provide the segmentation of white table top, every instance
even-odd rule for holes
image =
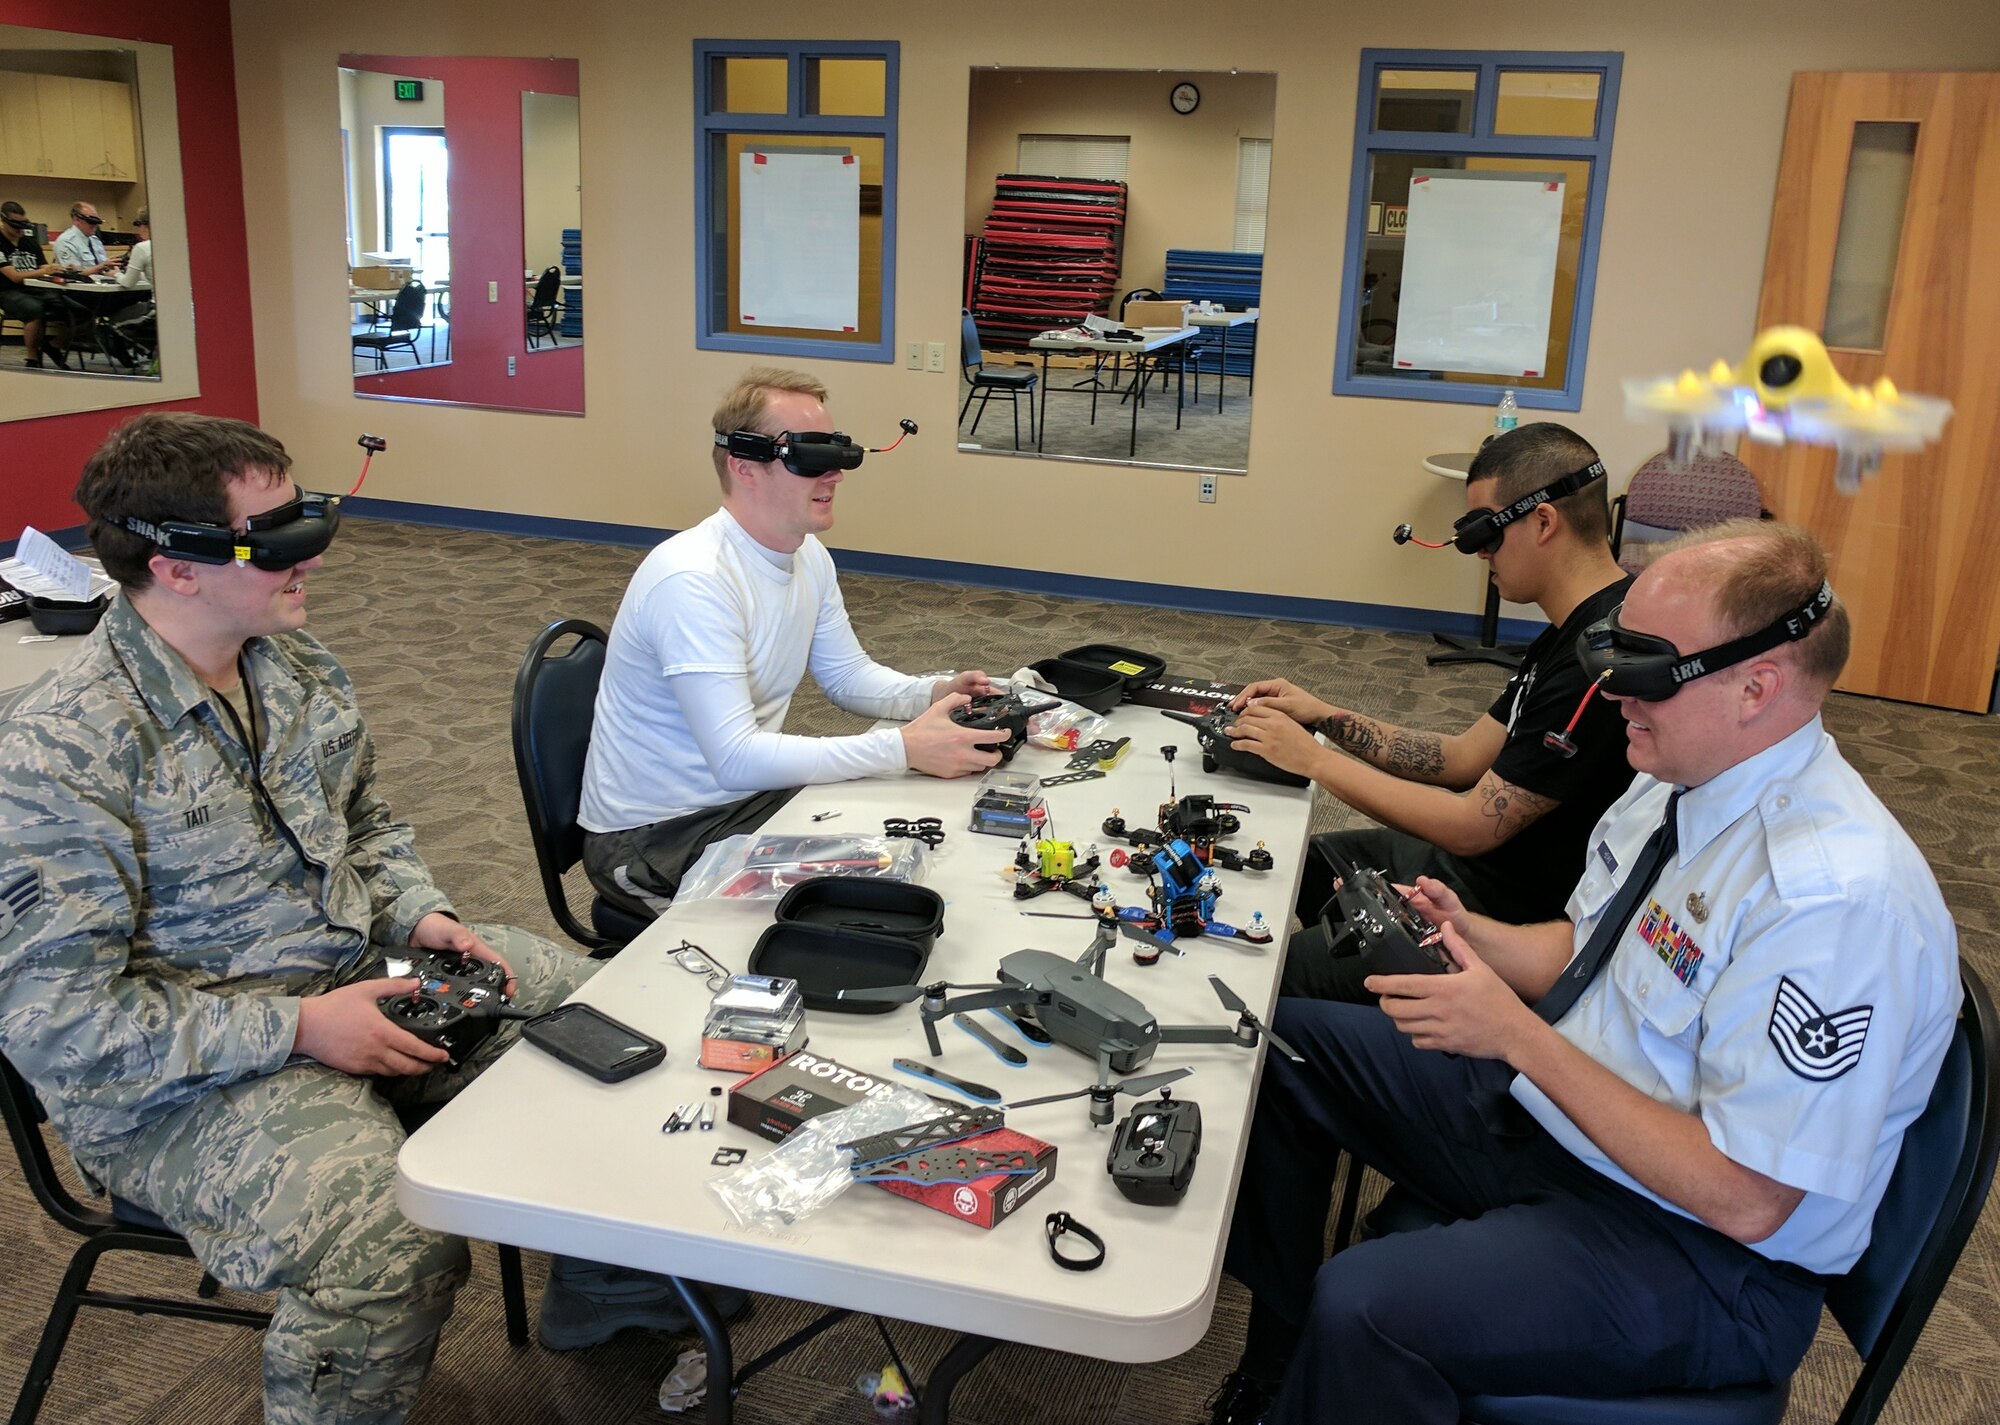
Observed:
[[[1226,312],[1210,314],[1196,313],[1190,314],[1189,319],[1190,324],[1199,328],[1232,328],[1259,320],[1259,312],[1256,308],[1242,312]]]
[[[152,291],[151,284],[136,284],[130,287],[123,286],[115,281],[102,282],[83,278],[75,278],[62,282],[41,278],[28,278],[21,284],[25,286],[86,296],[126,293],[143,293]]]
[[[1426,456],[1422,462],[1423,468],[1428,472],[1443,478],[1465,482],[1471,464],[1476,457],[1476,452],[1452,452]]]
[[[876,1188],[857,1184],[826,1209],[781,1232],[741,1228],[704,1187],[717,1146],[744,1146],[754,1160],[773,1145],[723,1120],[712,1133],[661,1134],[671,1110],[736,1077],[698,1067],[698,1034],[708,1000],[703,980],[673,964],[666,951],[687,937],[739,972],[776,902],[715,900],[681,904],[609,963],[577,996],[668,1044],[667,1065],[607,1087],[526,1046],[510,1051],[407,1142],[398,1161],[398,1202],[411,1219],[435,1229],[665,1272],[1107,1359],[1136,1362],[1168,1358],[1198,1343],[1208,1328],[1264,1047],[1163,1044],[1142,1074],[1190,1064],[1197,1072],[1173,1087],[1203,1108],[1202,1150],[1188,1196],[1169,1209],[1127,1203],[1104,1171],[1111,1131],[1091,1128],[1086,1098],[1008,1113],[1010,1126],[1058,1145],[1057,1176],[1012,1217],[986,1232]],[[1016,842],[965,829],[977,778],[943,782],[911,774],[806,789],[767,824],[771,833],[871,832],[885,816],[942,815],[948,829],[926,882],[946,899],[945,923],[924,977],[988,983],[1002,953],[1030,946],[1081,955],[1093,937],[1090,922],[1022,918],[1019,909],[1085,915],[1083,902],[1058,892],[1018,903],[998,872],[1011,865]],[[1107,778],[1046,790],[1054,834],[1112,849],[1097,825],[1114,807],[1145,826],[1169,788],[1162,744],[1178,746],[1178,788],[1249,805],[1236,846],[1266,842],[1278,863],[1268,874],[1223,872],[1222,918],[1243,925],[1259,910],[1280,935],[1299,883],[1311,792],[1203,774],[1192,729],[1128,706],[1113,721],[1134,746]],[[1135,963],[1123,938],[1108,956],[1107,979],[1141,997],[1162,1024],[1231,1024],[1205,977],[1217,973],[1262,1016],[1274,1005],[1281,948],[1204,938],[1146,968]],[[809,1012],[812,1050],[860,1070],[943,1095],[925,1082],[890,1070],[892,1056],[929,1060],[915,1004],[879,1016]],[[938,1025],[946,1071],[999,1088],[1010,1100],[1087,1086],[1095,1065],[1063,1046],[1027,1047],[1029,1065],[1013,1069],[947,1020]],[[1049,1262],[1043,1219],[1064,1210],[1106,1238],[1109,1260],[1095,1272],[1070,1275]],[[1011,766],[1041,777],[1065,771],[1062,755],[1027,746]],[[1106,866],[1105,877],[1122,904],[1143,903],[1143,879]],[[1021,1042],[997,1017],[980,1014],[999,1034]],[[838,809],[841,817],[814,825],[811,812]]]
[[[37,634],[29,620],[25,617],[0,624],[0,715],[12,706],[27,687],[44,673],[58,666],[83,645],[86,635],[67,635],[49,639]],[[21,642],[24,637],[34,641]]]
[[[1198,328],[1187,327],[1170,330],[1145,330],[1140,341],[1128,341],[1039,336],[1029,340],[1030,349],[1051,351],[1084,350],[1112,353],[1146,353],[1189,340],[1197,334]]]

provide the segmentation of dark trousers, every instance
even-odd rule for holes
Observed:
[[[711,844],[730,836],[754,831],[798,793],[798,787],[759,792],[747,798],[682,817],[613,832],[585,832],[582,859],[589,880],[600,896],[634,915],[648,919],[656,918],[673,900],[687,871]]]
[[[1607,1395],[1770,1381],[1790,1376],[1813,1338],[1825,1290],[1821,1278],[1766,1258],[1605,1178],[1564,1150],[1504,1093],[1512,1072],[1503,1064],[1413,1049],[1385,1014],[1370,1006],[1282,999],[1274,1025],[1307,1061],[1267,1058],[1225,1263],[1264,1308],[1300,1328],[1301,1338],[1271,1416],[1272,1425],[1456,1425],[1462,1395]],[[1362,1242],[1323,1262],[1324,1226],[1341,1148],[1459,1221]]]
[[[1377,970],[1350,944],[1335,950],[1334,939],[1341,925],[1338,907],[1332,904],[1336,876],[1335,856],[1354,868],[1383,871],[1392,883],[1409,885],[1421,874],[1449,883],[1471,911],[1488,913],[1482,898],[1469,884],[1463,860],[1414,836],[1385,827],[1367,827],[1314,836],[1310,841],[1295,909],[1304,928],[1289,938],[1280,989],[1283,996],[1373,1004],[1375,998],[1363,988],[1362,981]]]

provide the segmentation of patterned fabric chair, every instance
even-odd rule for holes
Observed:
[[[1754,474],[1731,454],[1694,455],[1685,465],[1676,470],[1663,452],[1650,458],[1635,472],[1625,492],[1613,500],[1612,554],[1628,572],[1637,573],[1649,562],[1655,545],[1685,530],[1739,517],[1768,518]]]

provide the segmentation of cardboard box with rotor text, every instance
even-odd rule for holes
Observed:
[[[1188,325],[1188,317],[1191,309],[1189,304],[1181,301],[1141,300],[1126,304],[1121,319],[1125,326],[1137,328],[1178,330]]]
[[[733,1085],[729,1093],[728,1120],[772,1141],[781,1141],[808,1120],[850,1106],[865,1097],[886,1093],[893,1084],[802,1049]]]

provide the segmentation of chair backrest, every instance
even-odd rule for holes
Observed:
[[[1140,300],[1162,300],[1162,295],[1158,290],[1143,287],[1129,291],[1121,298],[1118,309],[1120,322],[1122,323],[1127,309],[1132,302]]]
[[[976,322],[972,315],[965,313],[962,317],[962,365],[969,375],[983,367],[983,354]]]
[[[1762,512],[1761,493],[1753,473],[1732,455],[1722,453],[1693,455],[1681,468],[1673,468],[1663,451],[1644,462],[1633,476],[1626,490],[1624,516],[1630,522],[1661,530],[1679,531],[1738,517],[1755,518]]]
[[[23,1079],[4,1055],[0,1055],[0,1115],[4,1117],[25,1178],[35,1198],[51,1217],[69,1230],[86,1235],[117,1223],[110,1214],[83,1206],[66,1188],[57,1174],[41,1128],[47,1114],[33,1088]]]
[[[583,832],[577,824],[586,756],[594,720],[594,704],[606,652],[606,632],[585,620],[563,619],[549,625],[532,639],[518,671],[513,694],[512,729],[515,762],[538,866],[551,911],[567,935],[593,948],[606,943],[603,937],[586,928],[568,908],[561,877],[581,859]],[[576,642],[564,653],[552,653],[553,645],[572,635]]]
[[[551,265],[538,276],[534,292],[533,306],[538,309],[546,309],[554,305],[560,293],[562,277],[561,269]]]
[[[1961,961],[1964,1000],[1960,1019],[1927,1107],[1906,1132],[1895,1171],[1874,1219],[1871,1243],[1853,1269],[1830,1285],[1826,1305],[1865,1362],[1841,1419],[1844,1425],[1873,1419],[1893,1387],[1977,1221],[1991,1185],[2000,1148],[2000,1100],[1993,1091],[2000,1076],[2000,1031],[1988,991],[1975,970]]]
[[[421,280],[413,280],[399,289],[393,305],[390,324],[391,330],[397,332],[419,330],[423,325],[423,314],[427,296],[427,290]]]

